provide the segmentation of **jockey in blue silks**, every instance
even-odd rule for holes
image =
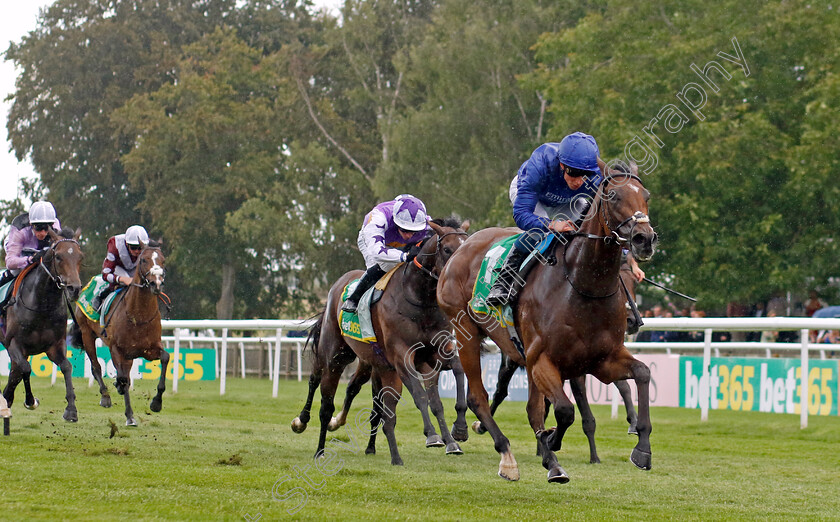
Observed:
[[[491,306],[514,304],[525,280],[529,267],[520,268],[523,262],[549,231],[560,233],[577,230],[576,222],[583,218],[603,178],[599,163],[599,149],[593,137],[580,131],[566,136],[560,143],[546,143],[537,148],[528,160],[523,163],[511,184],[509,193],[513,208],[513,216],[517,226],[526,232],[516,242],[487,297],[486,303]],[[640,280],[645,276],[629,254],[628,260],[636,278]]]
[[[413,195],[403,194],[391,201],[381,203],[372,209],[365,217],[357,241],[360,251],[364,257],[367,269],[353,292],[346,300],[341,309],[347,312],[356,313],[359,301],[365,292],[390,270],[406,259],[407,253],[403,250],[406,246],[423,240],[427,234],[429,220],[424,203]]]

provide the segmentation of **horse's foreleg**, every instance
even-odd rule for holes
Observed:
[[[404,357],[396,357],[398,360],[395,366],[400,379],[413,398],[416,408],[420,411],[423,422],[424,428],[423,432],[426,437],[426,447],[440,447],[445,445],[444,441],[437,433],[431,422],[429,414],[429,401],[426,392],[418,379],[413,358],[409,356],[407,362]],[[393,353],[404,354],[407,350],[394,350]]]
[[[130,374],[133,361],[124,359],[112,349],[112,357],[117,373],[115,384],[117,391],[124,397],[125,407],[126,426],[135,427],[138,425],[134,418],[133,411],[130,402],[129,391],[131,375]]]
[[[166,388],[166,378],[167,370],[170,358],[170,355],[161,345],[159,358],[160,362],[161,372],[159,382],[157,388],[157,393],[150,403],[150,409],[154,412],[160,412],[162,408],[162,396]]]
[[[456,328],[456,337],[461,348],[459,354],[463,368],[468,380],[468,406],[476,415],[493,439],[495,449],[501,456],[498,473],[500,477],[513,481],[519,480],[520,476],[517,463],[511,450],[509,441],[503,434],[493,418],[488,401],[488,395],[482,380],[480,360],[480,340],[477,328],[463,317]]]
[[[635,380],[638,396],[638,413],[636,429],[638,433],[639,441],[632,451],[630,459],[633,464],[642,469],[649,470],[652,463],[650,441],[651,425],[649,407],[649,394],[650,370],[646,365],[632,356],[626,349],[624,348],[603,362],[596,375],[602,382],[613,382],[631,377]]]
[[[342,409],[337,416],[332,418],[328,426],[328,431],[335,431],[345,424],[353,401],[361,389],[363,385],[369,381],[371,375],[372,367],[368,364],[360,360],[358,367],[347,386],[345,398]]]
[[[75,404],[75,394],[72,382],[72,363],[67,359],[63,341],[56,346],[53,346],[47,353],[48,358],[60,368],[62,372],[65,381],[67,406],[63,415],[64,420],[70,422],[78,422],[78,416]]]
[[[588,401],[586,394],[585,379],[585,375],[570,380],[571,389],[575,398],[575,402],[580,413],[581,417],[583,431],[587,438],[590,450],[590,463],[601,463],[598,456],[595,441],[596,422]]]
[[[441,373],[437,372],[435,376],[426,380],[425,391],[431,411],[437,420],[440,428],[441,434],[446,445],[446,454],[450,454],[459,455],[464,453],[449,431],[445,418],[444,408],[441,401],[439,393],[438,380]]]
[[[96,351],[96,338],[93,332],[89,328],[85,328],[80,331],[81,340],[81,347],[86,353],[91,365],[91,373],[98,384],[101,397],[100,400],[100,406],[106,408],[111,408],[112,401],[107,387],[103,378],[103,374]],[[86,318],[81,320],[87,320]]]
[[[613,383],[619,391],[625,406],[626,412],[626,419],[629,425],[628,434],[638,434],[636,427],[638,417],[633,402],[631,389],[628,382],[625,380],[620,380]]]
[[[17,363],[20,377],[24,383],[25,393],[24,408],[31,410],[38,408],[40,402],[33,394],[30,381],[31,373],[31,366],[26,356],[21,354]]]
[[[451,367],[456,384],[456,401],[455,405],[456,415],[456,419],[451,430],[453,438],[457,441],[462,442],[467,441],[469,437],[466,420],[466,415],[467,407],[465,378],[464,371],[460,361],[459,357],[455,356],[451,361]]]
[[[20,367],[20,359],[10,353],[11,364],[10,367],[10,371],[5,389],[4,388],[3,395],[9,409],[13,404],[15,389],[22,379]],[[27,363],[26,359],[22,359]]]

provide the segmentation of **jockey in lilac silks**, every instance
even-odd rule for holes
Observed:
[[[48,231],[61,232],[61,225],[56,216],[56,211],[51,203],[44,201],[38,201],[31,205],[29,212],[18,215],[12,222],[7,236],[4,243],[6,271],[0,278],[0,286],[12,281],[25,267],[39,260],[45,251],[52,244]],[[0,308],[5,309],[10,293],[5,301],[0,304]]]
[[[372,209],[365,217],[358,238],[358,246],[365,260],[367,269],[355,289],[342,306],[343,311],[355,313],[361,296],[384,275],[398,264],[406,260],[407,252],[403,249],[407,246],[418,242],[426,237],[428,228],[428,218],[424,203],[414,196],[403,194],[391,201],[381,203]]]

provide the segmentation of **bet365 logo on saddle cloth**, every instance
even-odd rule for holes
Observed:
[[[363,335],[358,313],[351,313],[344,311],[340,311],[339,323],[343,335],[352,339],[368,343],[376,342],[376,338]],[[341,297],[344,302],[358,283],[359,279],[356,279],[349,282],[345,287]]]
[[[491,307],[486,304],[486,299],[493,284],[499,275],[498,270],[503,264],[514,244],[521,234],[516,234],[493,244],[484,257],[476,280],[470,305],[471,310],[479,314],[489,314],[497,321],[504,326],[512,325],[514,321],[511,307],[507,305],[500,307]]]

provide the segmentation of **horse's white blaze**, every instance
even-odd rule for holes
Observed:
[[[69,255],[74,253],[74,250],[71,246],[68,250]]]
[[[634,185],[627,185],[628,187],[632,189],[637,193],[640,191],[639,187],[638,187]]]
[[[157,252],[153,252],[152,257],[153,266],[150,270],[149,273],[158,278],[158,282],[159,284],[159,279],[164,273],[164,269],[157,264],[158,254]]]

